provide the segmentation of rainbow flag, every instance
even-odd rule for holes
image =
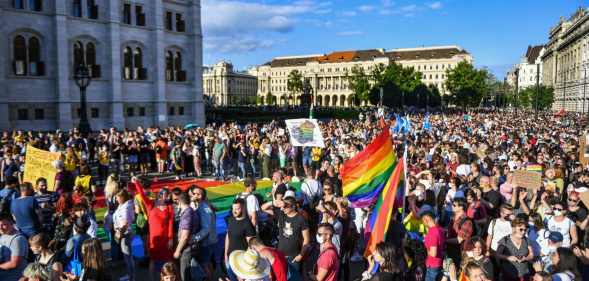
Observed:
[[[360,208],[367,207],[375,203],[384,188],[396,165],[396,155],[393,149],[389,130],[386,126],[381,134],[374,139],[366,148],[351,159],[346,161],[341,171],[343,191],[343,195],[347,196],[353,207]]]
[[[404,195],[404,157],[397,159],[396,154],[393,149],[389,130],[386,126],[380,135],[360,153],[353,158],[345,162],[342,172],[343,192],[348,198],[354,207],[365,207],[374,205],[372,213],[366,227],[366,232],[369,236],[364,256],[371,255],[377,244],[385,240],[389,225],[394,209],[403,205]]]
[[[543,169],[541,165],[539,164],[528,164],[526,168],[527,171],[534,171],[540,173],[542,173]]]

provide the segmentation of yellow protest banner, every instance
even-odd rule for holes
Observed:
[[[35,148],[29,144],[26,149],[25,162],[24,178],[22,179],[26,182],[30,182],[34,185],[37,179],[41,177],[47,179],[48,191],[54,191],[54,179],[57,171],[53,165],[53,161],[60,159],[60,153],[54,153],[47,151]]]

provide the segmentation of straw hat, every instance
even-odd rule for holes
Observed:
[[[229,263],[231,268],[235,274],[239,277],[243,279],[250,280],[255,280],[262,279],[270,274],[270,265],[268,261],[259,255],[256,251],[250,250],[245,251],[241,250],[235,250],[230,254],[229,259]]]

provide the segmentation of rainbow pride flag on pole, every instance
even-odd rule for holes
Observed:
[[[365,228],[369,237],[365,252],[365,256],[371,255],[378,243],[384,241],[394,209],[403,205],[404,195],[404,158],[397,159],[396,153],[393,149],[389,128],[385,127],[380,135],[362,151],[353,158],[345,162],[342,171],[343,194],[350,200],[353,207],[363,208],[374,205],[370,218]]]

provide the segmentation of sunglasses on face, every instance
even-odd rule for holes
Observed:
[[[573,199],[569,198],[568,201],[571,202],[575,203],[579,202],[579,199]]]
[[[565,209],[559,208],[553,208],[553,211],[562,211]]]
[[[521,227],[516,229],[520,231],[520,232],[524,232],[528,230],[527,229],[526,227]]]

